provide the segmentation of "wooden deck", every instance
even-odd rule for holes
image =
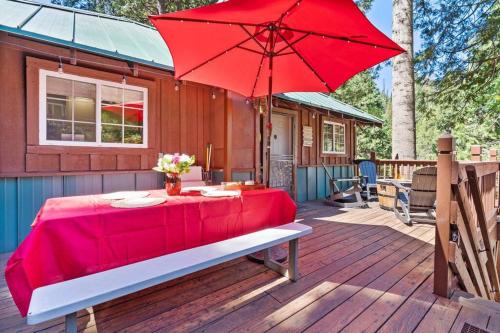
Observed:
[[[95,307],[79,313],[78,329],[87,332],[245,332],[406,332],[460,332],[465,323],[493,332],[500,332],[500,319],[459,305],[453,301],[435,296],[432,292],[433,276],[434,227],[426,225],[409,227],[396,220],[392,213],[373,206],[368,209],[337,209],[316,203],[301,206],[298,218],[314,228],[314,232],[300,242],[300,269],[302,276],[298,282],[293,283],[262,266],[242,258]],[[0,332],[61,332],[64,328],[62,319],[34,327],[26,326],[11,298],[2,275],[0,282]],[[8,255],[1,255],[0,265],[2,272]]]

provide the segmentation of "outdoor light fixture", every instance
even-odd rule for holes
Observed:
[[[174,88],[175,91],[179,91],[180,87],[179,88],[179,83],[180,82],[176,81]]]
[[[247,105],[250,104],[250,100],[247,98],[245,102]]]
[[[127,83],[126,80],[125,74],[124,76],[123,74],[122,81],[121,83],[124,85]]]
[[[216,95],[214,91],[212,91],[212,99],[216,100],[214,99],[216,99]]]
[[[62,61],[60,56],[59,59],[58,73],[61,74],[63,73],[63,66]]]

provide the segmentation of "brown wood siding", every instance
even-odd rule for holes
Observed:
[[[138,77],[134,77],[129,65],[124,62],[78,51],[76,65],[64,63],[64,72],[99,79],[121,82],[124,72],[129,84],[148,88],[148,148],[123,148],[56,146],[39,146],[38,141],[38,90],[39,69],[58,70],[58,56],[46,56],[47,53],[69,58],[71,50],[55,46],[0,33],[0,40],[22,47],[0,47],[0,78],[7,83],[0,86],[0,176],[15,176],[80,172],[94,172],[128,170],[147,170],[154,166],[159,152],[181,152],[196,155],[197,164],[205,166],[205,150],[208,143],[213,145],[212,168],[222,169],[227,165],[224,159],[225,141],[225,129],[224,124],[226,107],[231,107],[235,116],[230,128],[234,133],[240,133],[241,137],[231,147],[232,162],[237,170],[254,170],[255,130],[254,112],[243,97],[231,93],[227,104],[224,90],[190,82],[183,82],[175,89],[176,82],[169,72],[138,65]],[[212,98],[213,92],[217,98]]]
[[[275,99],[273,104],[277,107],[295,111],[298,117],[297,119],[298,127],[296,132],[298,137],[297,164],[300,167],[315,166],[321,166],[322,161],[326,165],[345,165],[352,164],[355,158],[355,149],[356,141],[355,136],[356,124],[355,120],[340,117],[332,112],[330,116],[323,110],[312,108],[310,107],[306,108],[300,105],[288,101]],[[327,119],[336,122],[345,124],[345,136],[346,154],[322,154],[322,119]],[[313,147],[304,147],[302,133],[303,126],[311,126],[313,130]]]
[[[341,165],[350,164],[353,162],[355,154],[355,123],[354,121],[331,116],[330,117],[321,115],[308,110],[303,109],[298,112],[298,122],[301,127],[297,129],[298,135],[299,153],[297,157],[297,164],[300,166],[320,166],[322,162],[326,165]],[[345,136],[346,154],[322,154],[322,120],[327,119],[336,122],[345,124]],[[311,126],[313,130],[313,147],[303,147],[302,128],[304,126]]]
[[[233,133],[232,140],[232,158],[231,162],[233,170],[253,169],[255,155],[254,157],[255,142],[254,138],[255,132],[255,113],[256,111],[251,104],[247,104],[245,98],[235,93],[228,93],[228,107],[233,110],[232,116],[233,120],[231,129]]]
[[[19,52],[10,48],[1,47],[0,56],[0,76],[2,84],[0,86],[0,172],[18,172],[25,169],[26,132],[25,125],[26,121],[25,116],[25,95],[24,64],[23,58],[19,56]]]
[[[0,32],[0,40],[21,46],[0,46],[0,79],[5,83],[0,86],[0,176],[14,176],[84,172],[96,172],[126,170],[148,170],[155,164],[159,152],[182,152],[196,155],[198,165],[204,165],[206,144],[212,143],[212,168],[219,169],[229,168],[226,173],[255,171],[260,156],[256,149],[259,144],[259,113],[241,96],[216,88],[190,82],[183,82],[175,89],[176,82],[170,72],[139,65],[135,66],[138,70],[138,76],[134,77],[132,68],[125,62],[25,39]],[[76,65],[64,64],[64,72],[100,79],[121,82],[124,72],[129,84],[148,88],[148,148],[126,148],[43,146],[38,145],[38,72],[40,68],[58,70],[58,56],[67,57],[76,55]],[[328,165],[351,164],[355,155],[355,121],[334,117],[334,121],[346,123],[346,154],[321,157],[321,120],[320,109],[313,118],[314,109],[301,107],[297,104],[275,99],[277,106],[297,111],[297,142],[299,146],[297,153],[297,166],[318,166],[323,162]],[[302,125],[313,126],[314,147],[302,147]],[[225,127],[225,117],[230,114],[232,118],[230,125]],[[229,151],[225,149],[227,138],[232,138]]]

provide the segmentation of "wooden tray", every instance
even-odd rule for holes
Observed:
[[[266,189],[266,186],[263,184],[246,185],[242,184],[229,184],[224,186],[224,190],[237,190],[244,191],[253,190],[257,190]]]

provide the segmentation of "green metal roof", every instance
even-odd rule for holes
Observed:
[[[0,0],[0,31],[5,31],[14,34],[107,56],[170,70],[173,70],[173,62],[169,51],[159,33],[152,27],[126,19],[67,7],[22,0]]]
[[[61,6],[46,4],[25,0],[0,0],[0,30],[13,34],[110,57],[138,63],[167,70],[173,70],[173,61],[170,53],[159,33],[152,27],[123,18]],[[309,92],[280,93],[275,96],[286,100],[335,112],[366,121],[381,124],[382,120],[322,93]]]
[[[384,121],[372,115],[350,105],[342,102],[324,93],[308,92],[291,92],[289,93],[284,93],[275,95],[283,99],[310,106],[328,110],[366,121],[382,124]]]

